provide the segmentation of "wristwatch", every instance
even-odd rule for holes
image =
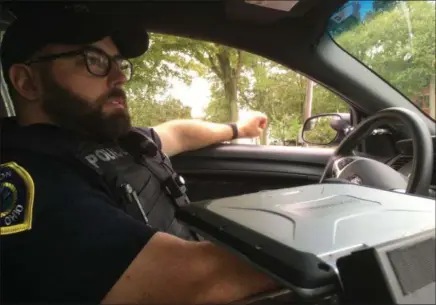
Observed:
[[[232,140],[237,139],[239,135],[238,128],[236,123],[230,123],[226,124],[228,125],[232,128],[233,134],[231,141]]]

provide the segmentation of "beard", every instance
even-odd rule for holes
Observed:
[[[127,105],[122,109],[117,109],[113,112],[108,114],[104,113],[103,108],[110,98],[121,98],[126,104],[126,94],[121,88],[114,88],[99,97],[93,101],[89,101],[60,86],[50,74],[48,70],[41,75],[44,92],[41,106],[52,122],[63,129],[83,137],[84,136],[100,143],[115,142],[124,135],[131,129],[131,119],[127,109]]]

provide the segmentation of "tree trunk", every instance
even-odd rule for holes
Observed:
[[[225,90],[229,92],[225,95],[227,95],[230,112],[230,121],[233,122],[237,122],[239,119],[239,115],[237,99],[237,83],[235,77],[232,77],[229,82],[229,86]]]
[[[232,122],[236,122],[239,118],[237,98],[238,87],[237,83],[240,71],[240,68],[237,67],[233,69],[231,63],[229,51],[225,49],[216,54],[219,66],[219,70],[220,77],[223,82],[226,100],[229,108],[229,116],[228,120]]]
[[[312,108],[312,104],[313,88],[313,84],[312,80],[308,79],[307,78],[306,94],[305,103],[305,107],[304,120],[307,120],[310,116],[311,118]]]
[[[260,145],[268,145],[267,138],[268,140],[268,128],[269,126],[267,125],[264,130],[261,134],[260,139]]]
[[[436,103],[435,99],[436,91],[436,82],[435,80],[436,76],[432,74],[430,82],[429,99],[429,108],[430,116],[434,119],[436,119]]]

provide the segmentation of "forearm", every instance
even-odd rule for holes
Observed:
[[[186,241],[164,233],[156,233],[154,236],[136,257],[102,302],[102,304],[187,304],[191,305],[202,304],[226,304],[275,287],[274,282],[266,276],[256,271],[247,263],[221,248],[209,242],[198,242]]]
[[[274,289],[279,286],[266,275],[255,270],[251,265],[227,251],[216,246],[210,243],[202,244],[203,251],[202,260],[204,263],[204,272],[207,272],[206,280],[201,282],[201,289],[196,290],[200,292],[196,304],[225,304],[235,301],[240,300],[252,295]]]
[[[195,150],[217,143],[231,140],[233,135],[233,131],[231,127],[226,124],[213,123],[199,120],[174,120],[161,124],[155,128],[159,135],[167,136],[171,136],[173,139],[171,146],[175,142],[180,144],[176,149],[170,149],[174,154],[186,151]],[[168,140],[167,143],[172,142]]]
[[[227,124],[222,124],[214,123],[198,120],[173,120],[154,127],[161,140],[162,146],[162,151],[169,156],[173,156],[182,152],[199,149],[207,146],[225,141],[230,141],[233,137],[233,128]],[[236,124],[237,130],[237,138],[252,138],[259,137],[265,129],[267,125],[267,118],[264,114],[255,112],[250,118]]]

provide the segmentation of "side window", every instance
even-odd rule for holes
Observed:
[[[325,88],[290,70],[276,63],[253,54],[217,44],[172,36],[157,34],[150,34],[151,41],[149,51],[141,57],[134,59],[135,76],[128,85],[129,103],[134,125],[152,126],[172,119],[195,118],[216,122],[227,122],[245,118],[250,111],[261,111],[269,117],[269,125],[265,134],[259,139],[239,139],[237,143],[266,145],[307,146],[302,140],[300,135],[305,119],[310,116],[326,113],[341,113],[349,116],[349,106],[340,98]],[[330,136],[333,140],[337,133],[332,129],[326,117],[322,117],[317,125],[307,133],[307,138],[316,145]]]
[[[1,93],[0,100],[0,118],[3,117],[14,116],[15,112],[13,106],[6,83],[5,83],[3,74],[3,70],[0,61],[0,95]],[[4,31],[0,31],[0,46],[2,41],[2,40],[4,33]]]

